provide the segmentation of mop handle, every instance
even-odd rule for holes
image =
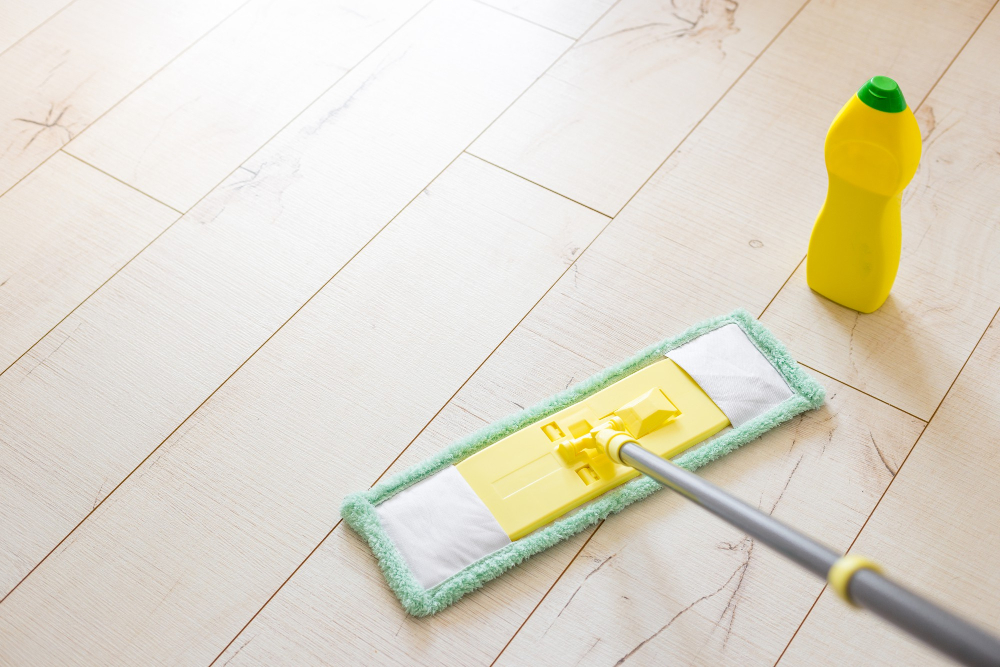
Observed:
[[[843,556],[729,494],[698,476],[648,451],[630,438],[615,452],[621,461],[694,501],[709,511],[829,582],[849,603],[869,609],[924,642],[963,664],[1000,666],[1000,640],[885,578],[873,562],[858,556]]]

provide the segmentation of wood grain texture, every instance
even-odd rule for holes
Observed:
[[[996,110],[1000,105],[1000,72],[983,64],[1000,60],[1000,16],[995,10],[917,112],[924,136],[924,151],[917,175],[904,195],[902,256],[898,275],[887,302],[876,312],[865,316],[824,299],[807,288],[804,263],[768,309],[763,321],[791,346],[801,361],[922,418],[929,419],[1000,305],[1000,238],[996,223],[1000,206],[1000,151],[1000,128],[996,121]]]
[[[807,197],[766,198],[769,191],[797,193],[811,181],[802,164],[811,144],[821,148],[825,127],[843,101],[823,91],[836,84],[850,92],[867,69],[884,66],[899,53],[912,55],[914,85],[928,91],[937,77],[925,69],[934,65],[938,76],[962,43],[960,25],[970,34],[988,7],[977,18],[944,6],[932,19],[921,13],[906,14],[907,4],[838,3],[807,8],[698,129],[468,383],[448,407],[478,415],[482,406],[497,406],[482,417],[486,422],[537,401],[665,336],[739,305],[761,312],[798,261],[812,219],[800,214],[813,208]],[[389,596],[380,597],[375,611],[356,621],[335,605],[323,610],[321,600],[335,585],[312,591],[313,583],[326,578],[352,590],[369,590],[370,583],[355,583],[358,554],[338,529],[307,563],[222,656],[237,665],[265,662],[284,652],[314,664],[362,655],[349,638],[371,629],[365,620],[381,614],[400,619],[398,627],[375,631],[373,661],[421,661],[423,647],[434,641],[426,662],[490,661],[489,651],[502,649],[509,615],[496,609],[497,628],[477,627],[476,618],[479,592],[460,602],[443,623],[394,617]],[[854,399],[842,432],[845,457],[828,469],[822,455],[812,481],[835,469],[830,485],[796,491],[850,516],[854,532],[835,525],[844,547],[856,531],[919,430],[918,421],[843,387]],[[487,586],[483,594],[516,601],[517,610],[546,594],[536,572],[515,570]],[[775,495],[798,459],[793,452],[758,464],[758,490]],[[832,44],[816,39],[828,28],[850,33],[861,46],[834,66],[824,64]],[[796,626],[789,614],[778,628],[766,630],[767,644],[747,651],[776,658]],[[803,575],[801,590],[790,584],[780,592],[795,603],[800,619],[822,587]],[[712,574],[699,572],[697,581],[727,581],[742,555],[716,552]],[[902,13],[897,32],[858,29],[886,14]],[[394,465],[396,472],[432,454],[433,448],[415,448],[419,440]],[[812,82],[811,68],[820,73],[810,94],[788,90],[788,81]],[[740,665],[740,653],[727,644],[710,653]],[[786,574],[790,566],[769,561],[765,582]],[[702,641],[722,641],[715,626],[701,625]],[[911,43],[914,33],[944,35],[939,42]],[[898,432],[876,430],[885,413]],[[759,168],[745,169],[746,155],[757,156]],[[581,659],[589,646],[572,645],[573,655]],[[823,184],[818,178],[811,186],[821,200]],[[822,438],[813,433],[811,443],[822,452]],[[480,646],[474,659],[463,646]],[[713,221],[712,234],[705,233],[705,220]],[[691,646],[674,646],[682,657]],[[614,597],[609,588],[596,594]],[[885,437],[893,447],[881,448]]]
[[[54,14],[69,4],[72,0],[5,0],[3,7],[3,14],[0,23],[0,54],[44,22]]]
[[[508,12],[549,28],[574,39],[582,36],[616,1],[614,0],[482,0],[486,4]]]
[[[526,324],[537,333],[605,365],[665,335],[739,306],[760,314],[800,262],[825,185],[821,142],[831,119],[869,72],[894,70],[916,97],[926,94],[988,10],[990,3],[981,3],[975,16],[966,4],[932,6],[936,13],[913,11],[913,4],[899,0],[809,5],[615,219]],[[827,56],[837,43],[837,35],[849,35],[856,48],[834,62]],[[878,16],[897,16],[891,30],[880,25]]]
[[[135,259],[0,378],[0,400],[6,407],[0,426],[0,467],[6,476],[0,494],[0,591],[7,592],[286,320],[439,173],[567,47],[566,38],[470,0],[443,0],[419,15],[213,193]]]
[[[0,198],[0,326],[0,373],[7,368],[155,237],[179,217],[178,213],[65,154],[58,154]]]
[[[589,530],[529,560],[438,615],[420,620],[406,615],[384,582],[369,548],[349,529],[341,523],[222,655],[216,664],[242,665],[265,664],[284,660],[296,664],[352,664],[489,665],[585,542]],[[566,387],[575,378],[581,379],[596,370],[591,362],[519,328],[501,346],[385,472],[385,476],[396,474],[441,450],[456,439]],[[354,600],[365,600],[359,612],[346,614],[343,610],[355,608]]]
[[[85,656],[83,662],[145,664],[155,660],[205,664],[215,657],[337,521],[342,497],[377,476],[416,435],[605,225],[607,218],[472,157],[461,157],[276,335],[99,509],[0,608],[0,633],[6,637],[1,655],[14,662],[66,664]],[[118,560],[112,574],[105,564]]]
[[[125,0],[78,0],[0,57],[0,146],[0,193],[4,192],[169,61],[236,9],[243,0],[158,0],[136,3]]]
[[[420,9],[428,0],[355,0],[334,3],[311,0],[253,0],[164,69],[67,146],[66,151],[181,211],[186,211],[292,119]]]
[[[908,459],[921,421],[840,381],[927,418],[995,310],[995,143],[997,18],[989,18],[952,68],[945,71],[995,1],[812,0],[788,23],[803,2],[622,0],[590,30],[611,0],[435,0],[419,12],[413,0],[322,3],[227,0],[136,3],[78,0],[3,53],[3,31],[21,32],[54,0],[5,0],[0,15],[0,192],[26,177],[0,200],[0,265],[21,271],[0,288],[0,356],[21,345],[1,327],[40,327],[93,295],[0,377],[0,664],[209,664],[285,664],[492,664],[720,664],[772,663],[805,617],[782,662],[794,664],[933,664],[935,656],[869,617],[856,617],[825,592],[806,618],[822,584],[676,497],[663,493],[539,555],[431,619],[407,618],[385,584],[369,549],[337,517],[340,498],[428,457],[461,435],[550,395],[696,321],[741,306],[760,314],[799,355],[828,374],[829,402],[703,471],[706,476],[841,549],[877,506],[855,546],[932,597],[1000,631],[993,572],[997,571],[995,420],[1000,333],[991,328]],[[919,115],[926,136],[924,164],[906,199],[904,272],[887,309],[856,321],[809,293],[796,269],[826,186],[821,144],[831,118],[862,81],[879,72],[896,78]],[[116,176],[177,202],[192,202],[288,121],[406,17],[416,15],[96,292],[141,237],[171,223],[162,206],[57,151],[96,119],[109,114],[75,143]],[[501,169],[461,152],[573,42],[583,37],[483,138]],[[614,211],[656,170],[647,184],[584,253],[606,219],[544,188]],[[656,166],[704,118],[668,161]]]
[[[692,0],[676,3],[652,3],[641,0],[622,0],[473,146],[472,153],[607,214],[614,216],[802,5],[802,0],[767,2],[720,0]]]
[[[528,563],[509,572],[438,617],[406,620],[389,592],[375,594],[379,577],[368,550],[351,531],[340,525],[219,660],[233,659],[231,665],[262,664],[285,654],[305,664],[335,664],[346,661],[488,664],[500,653],[525,611],[539,602],[556,578],[544,579],[542,573],[562,570],[558,562]],[[581,664],[611,664],[645,638],[636,635],[670,614],[726,582],[730,588],[712,599],[724,605],[692,616],[719,614],[736,591],[735,580],[727,581],[750,547],[746,541],[737,549],[715,549],[720,540],[738,544],[743,536],[666,493],[615,516],[602,527],[528,622],[500,661],[574,665],[600,637],[602,646]],[[924,425],[920,421],[830,380],[828,406],[802,417],[705,471],[709,478],[748,499],[771,505],[784,490],[782,517],[818,534],[848,535],[844,549],[859,528],[896,468]],[[454,438],[542,398],[597,370],[603,362],[584,358],[522,327],[512,334],[386,474],[399,472],[436,452]],[[711,645],[701,657],[709,664],[716,658],[740,663],[740,656],[776,658],[823,586],[761,547],[753,552],[754,564],[740,593],[740,635],[760,633],[768,640],[747,653],[746,641],[723,644],[724,633],[710,623],[686,628],[688,643],[672,639],[668,650],[651,655],[692,662],[691,646]],[[643,576],[587,581],[589,601],[558,615],[581,582],[593,570],[596,547],[605,558],[628,542],[633,566],[646,568],[647,596],[641,593]],[[343,615],[344,600],[364,598],[368,607],[362,618]],[[767,625],[775,605],[789,609],[780,624]],[[567,566],[582,542],[575,540],[560,561]],[[362,648],[345,638],[361,634],[368,637]],[[484,612],[497,622],[488,626],[481,621]],[[876,450],[868,430],[869,423],[879,444]],[[775,591],[757,595],[771,585]],[[381,616],[392,621],[372,623]]]
[[[1000,458],[997,453],[997,433],[1000,428],[1000,381],[995,370],[1000,366],[1000,323],[993,323],[938,411],[851,550],[874,558],[883,565],[888,575],[996,634],[1000,634],[1000,582],[995,575],[1000,569],[1000,534],[997,530],[1000,490]],[[855,613],[826,590],[783,657],[781,665],[840,665],[852,662],[854,656],[863,655],[867,665],[943,665],[952,663],[872,615]]]
[[[366,543],[349,529],[337,528],[297,573],[290,583],[274,598],[247,630],[221,655],[215,665],[239,666],[269,664],[326,665],[348,664],[365,665],[489,665],[543,594],[585,542],[587,533],[575,536],[518,566],[516,577],[509,574],[489,584],[459,604],[425,620],[408,617],[387,587]]]
[[[666,493],[606,521],[500,657],[498,665],[544,664],[561,665],[654,664],[666,661],[681,664],[773,664],[824,586],[822,582],[743,533],[674,494]],[[922,428],[923,422],[838,383],[826,379],[828,404],[807,414],[701,471],[704,477],[785,522],[839,550],[847,549]]]

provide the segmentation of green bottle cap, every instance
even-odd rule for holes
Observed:
[[[860,100],[870,107],[884,112],[895,113],[904,111],[907,107],[904,97],[897,83],[891,78],[884,76],[875,76],[863,85],[857,94]]]

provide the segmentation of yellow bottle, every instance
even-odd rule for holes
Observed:
[[[877,76],[866,83],[841,110],[832,123],[825,140],[825,157],[829,180],[827,197],[812,230],[807,255],[807,283],[813,290],[835,302],[863,313],[869,313],[879,308],[887,298],[897,273],[901,248],[901,194],[916,172],[921,153],[921,137],[919,127],[897,84],[889,77]]]

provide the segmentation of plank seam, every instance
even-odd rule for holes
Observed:
[[[181,211],[163,202],[134,186],[100,169],[67,150],[66,145],[54,152],[19,180],[0,196],[1,197],[11,190],[24,180],[43,165],[57,153],[61,152],[100,172],[142,194],[150,199],[167,207],[179,213],[179,218],[172,223],[167,228],[163,230],[165,232],[184,215],[189,212],[199,204],[208,196],[212,194],[216,189],[252,158],[262,149],[266,146],[300,116],[304,113],[346,76],[386,42],[408,23],[430,5],[433,0],[429,0],[423,5],[412,15],[394,31],[360,59],[355,65],[348,69],[339,77],[325,90],[316,98],[310,102],[297,114],[272,136],[268,139],[240,164],[230,172],[218,183],[210,189],[186,211]],[[101,288],[112,278],[119,272],[117,271],[96,289],[70,311],[55,325],[37,340],[6,368],[0,371],[0,376],[11,368],[22,357],[30,351],[78,308],[85,303]],[[145,246],[122,266],[122,269],[130,263],[144,251],[152,242]],[[168,63],[140,85],[140,87],[150,80],[171,63]],[[247,1],[224,19],[223,22],[229,18],[241,8],[251,1]],[[98,118],[85,128],[80,134],[81,134],[101,118]],[[125,96],[127,97],[138,90],[138,87]],[[219,26],[222,22],[219,23],[208,32],[210,32]],[[153,239],[154,241],[161,236],[162,232]],[[1,603],[5,598],[0,598]],[[105,114],[111,110],[112,109],[108,109]],[[207,33],[201,37],[207,36]],[[189,48],[195,44],[191,44]],[[178,54],[178,57],[182,54]]]
[[[71,0],[59,9],[12,43],[8,47],[2,51],[0,51],[0,57],[1,57],[43,26],[60,14],[70,6],[74,4],[77,0]]]
[[[587,205],[575,200],[548,187],[540,184],[525,177],[466,150],[462,151],[467,155],[514,176],[519,179],[552,193],[564,199],[600,215],[611,220],[611,216]]]
[[[371,485],[374,486],[388,471],[413,443],[430,425],[434,420],[452,401],[457,394],[490,358],[493,354],[534,310],[535,306],[559,283],[562,278],[575,264],[590,246],[596,240],[611,221],[610,219],[603,229],[598,232],[583,251],[568,265],[566,269],[553,283],[539,299],[525,314],[521,319],[491,352],[487,355],[479,365],[453,394],[448,400],[443,403],[441,407],[427,422],[414,437],[400,452],[394,459]],[[538,77],[519,94],[498,114],[496,118],[492,121],[467,145],[465,149],[461,152],[425,186],[421,192],[426,189],[460,157],[464,154],[468,154],[471,156],[486,162],[477,156],[467,153],[468,150],[475,142],[481,136],[501,117],[549,71],[587,34],[592,27],[598,23],[617,5],[620,0],[616,0],[608,9],[591,24],[590,28],[568,46],[565,51],[556,58],[553,61],[547,68],[540,73]],[[284,587],[291,579],[294,575],[324,543],[342,522],[342,519],[337,521],[333,528],[328,532],[296,567],[290,575],[285,579],[265,602],[251,617],[244,625],[222,649],[215,659],[210,663],[210,667],[216,663],[235,641],[236,642],[243,633],[253,622],[272,600]],[[574,201],[561,194],[550,190],[552,192],[570,201]],[[413,200],[401,209],[400,213],[408,207]],[[519,175],[509,172],[513,175],[526,180]],[[394,220],[396,216],[386,224],[386,227]],[[525,618],[525,623],[530,615]],[[542,600],[538,600],[540,605]],[[601,212],[590,209],[595,212]],[[600,213],[606,217],[606,214]],[[514,638],[512,634],[511,640]]]
[[[435,0],[429,0],[353,65],[347,69],[316,97],[307,104],[269,137],[265,140],[236,166],[214,185],[208,189],[198,200],[183,212],[187,213],[191,211],[218,188],[237,171],[253,158],[299,118],[308,111],[344,78],[365,61],[376,51],[425,10]]]
[[[887,401],[862,390],[838,379],[829,374],[819,370],[800,361],[796,361],[799,365],[809,369],[815,373],[831,379],[859,393],[864,395],[913,418],[925,424],[929,421],[898,407]]]
[[[462,383],[391,462],[387,466],[370,486],[370,489],[381,480],[409,448],[425,431],[485,364],[534,309],[571,269],[583,252],[580,253],[553,282],[550,286],[494,348]],[[219,653],[210,665],[215,663],[282,589],[320,546],[330,537],[343,520],[341,518],[296,567],[294,571],[288,576],[262,606],[254,614],[226,646]]]
[[[576,41],[576,38],[554,29],[550,27],[523,17],[501,8],[488,3],[484,0],[475,0],[476,2],[492,9],[516,18],[559,35],[568,39]]]
[[[207,31],[190,43],[167,62],[88,124],[78,133],[74,135],[58,149],[29,171],[4,191],[0,195],[4,195],[15,187],[59,151],[64,149],[71,141],[85,132],[130,96],[165,69],[190,49],[228,20],[235,14],[252,1],[246,0]]]
[[[863,532],[868,523],[877,510],[912,453],[916,448],[933,419],[947,398],[968,362],[974,354],[979,345],[1000,313],[999,307],[993,317],[964,363],[930,418],[923,428],[894,474],[880,497],[852,541],[845,553],[849,553]],[[777,667],[783,657],[817,604],[827,587],[826,583],[813,602],[774,664]]]
[[[999,307],[975,344],[959,371],[955,376],[925,425],[902,461],[880,497],[852,541],[847,550],[849,553],[871,519],[912,453],[916,448],[930,424],[944,403],[958,379],[1000,312]],[[996,0],[987,12],[921,100],[917,107],[919,110],[965,49],[995,9],[1000,0]],[[777,667],[828,586],[824,585],[773,665]]]
[[[620,214],[653,177],[669,160],[719,104],[768,50],[809,4],[810,0],[806,0],[732,83],[681,140],[639,188],[619,210],[613,217],[611,223]],[[554,588],[554,583],[541,597],[538,603],[510,639],[494,660],[493,665],[497,662],[519,633]],[[567,563],[564,573],[572,566],[576,559],[576,556]],[[597,526],[588,538],[588,542],[597,532],[604,523]]]
[[[172,222],[159,232],[137,252],[102,282],[88,295],[69,311],[37,340],[16,358],[5,368],[0,371],[0,377],[7,372],[57,328],[78,309],[88,301],[98,291],[129,265],[144,251],[162,236],[178,222],[183,216],[179,215]],[[6,595],[0,601],[2,602]]]
[[[799,269],[806,259],[806,255],[803,255],[802,259],[797,263],[795,267],[776,292],[765,307],[757,317],[758,320],[762,318],[764,314]]]
[[[143,191],[131,184],[130,184],[75,155],[70,153],[62,148],[55,152],[60,152],[89,167],[151,200],[175,212],[180,216],[185,213]]]
[[[587,546],[593,537],[607,519],[600,521],[594,528],[581,547],[569,562],[535,606],[504,646],[493,661],[490,663],[490,667],[494,667],[510,644],[523,628],[534,613],[555,587]]]
[[[179,422],[175,428],[155,447],[143,458],[135,468],[131,471],[107,494],[96,504],[93,507],[63,538],[41,559],[33,566],[29,572],[22,577],[3,597],[0,597],[0,605],[22,584],[61,546],[87,519],[103,505],[105,501],[119,489],[146,461],[158,451],[160,447],[170,439],[193,415],[197,413],[206,402],[211,399],[214,394],[220,390],[228,381],[231,378],[265,345],[280,331],[282,330],[285,325],[321,291],[331,281],[359,254],[373,241],[379,236],[392,221],[415,200],[417,196],[425,190],[427,186],[426,186],[403,207],[384,225],[357,251],[340,267],[336,271],[328,280],[324,282],[322,286],[315,292],[293,312],[291,316],[284,321],[278,328],[269,335],[261,345],[257,348],[242,362],[213,390],[205,398],[189,415]],[[415,17],[421,13],[433,0],[425,4],[402,24],[390,35],[374,49],[357,63],[355,67],[361,63],[386,41],[392,37],[400,29]],[[157,239],[171,227],[178,221],[184,217],[182,214],[178,219],[156,237]],[[84,303],[94,294],[92,293],[90,296],[73,309],[74,311]],[[36,341],[35,345],[28,349],[25,353],[21,355],[22,357],[36,345],[40,341]],[[444,168],[446,169],[451,166],[451,165],[458,156],[457,156]],[[111,275],[101,286],[102,287],[115,275]],[[156,240],[155,239],[148,244],[142,249],[144,250]],[[214,186],[206,195],[211,193],[218,186]],[[133,261],[142,251],[139,252],[129,262]],[[347,70],[342,77],[347,75],[352,70]],[[66,317],[68,317],[73,311],[71,311]],[[307,106],[302,112],[309,108]],[[237,167],[234,172],[241,167]],[[40,340],[44,339],[44,335]],[[313,104],[311,102],[309,106]],[[96,293],[96,289],[93,293]],[[65,320],[65,316],[62,320]],[[439,176],[441,172],[437,175]],[[301,115],[301,111],[299,115]],[[433,178],[431,182],[433,182]],[[6,368],[4,372],[6,372]]]

